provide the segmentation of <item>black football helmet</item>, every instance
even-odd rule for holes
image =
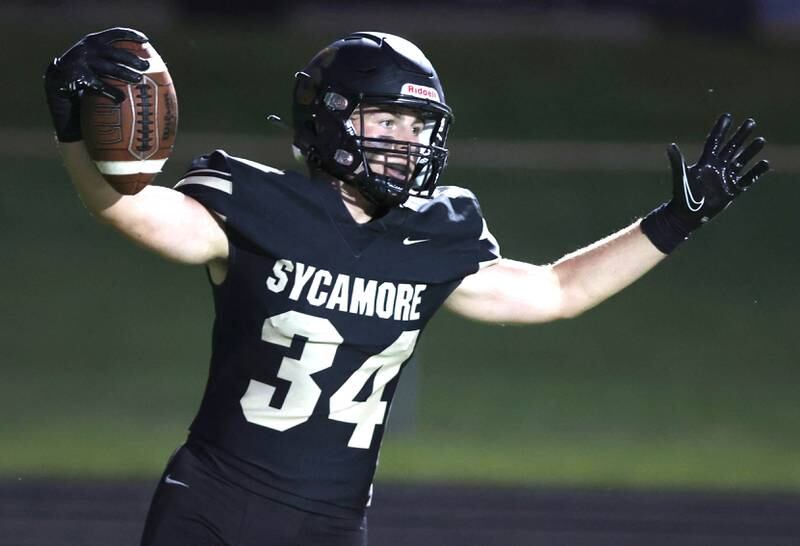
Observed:
[[[377,32],[356,32],[336,41],[318,53],[303,70],[297,73],[293,99],[294,146],[307,160],[312,169],[319,169],[357,188],[371,202],[381,207],[391,207],[402,203],[411,195],[430,197],[447,160],[446,139],[454,116],[445,102],[443,90],[435,70],[427,58],[414,44],[398,36]],[[368,138],[356,132],[350,116],[362,115],[360,127],[364,128],[363,113],[365,107],[409,111],[424,121],[420,142],[399,141],[387,138]],[[381,158],[385,165],[391,165],[392,169],[374,169],[376,158]],[[395,177],[376,171],[393,172]]]

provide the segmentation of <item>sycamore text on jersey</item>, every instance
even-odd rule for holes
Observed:
[[[276,293],[282,293],[291,282],[288,298],[298,302],[302,296],[311,305],[364,316],[406,321],[420,320],[421,293],[427,288],[426,284],[395,283],[387,281],[380,282],[340,273],[334,274],[327,270],[287,259],[282,259],[275,262],[271,275],[267,278],[266,285],[269,290]]]

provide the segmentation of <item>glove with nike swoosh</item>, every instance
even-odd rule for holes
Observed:
[[[743,174],[742,170],[765,146],[766,140],[760,136],[743,146],[756,124],[752,118],[747,118],[726,143],[725,138],[732,121],[731,114],[723,114],[717,121],[708,136],[701,156],[694,165],[688,167],[677,144],[673,143],[666,149],[672,171],[673,195],[670,201],[663,204],[645,217],[641,223],[641,230],[661,252],[668,254],[687,238],[691,232],[697,229],[731,204],[735,198],[747,189],[770,169],[767,160],[761,160]]]

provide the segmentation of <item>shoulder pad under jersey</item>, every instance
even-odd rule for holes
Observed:
[[[432,237],[447,239],[455,246],[463,247],[463,250],[474,256],[478,269],[498,262],[501,256],[498,242],[489,230],[476,197],[470,190],[456,186],[440,186],[435,189],[431,199],[410,197],[403,206],[417,213],[412,225],[420,238],[425,232]]]

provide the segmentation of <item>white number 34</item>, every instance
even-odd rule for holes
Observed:
[[[306,422],[310,417],[321,395],[321,389],[311,376],[332,366],[338,348],[344,340],[329,320],[294,311],[290,311],[265,319],[261,337],[266,342],[289,348],[295,336],[301,336],[307,339],[299,359],[284,357],[277,374],[279,378],[289,381],[290,385],[284,402],[280,409],[269,406],[275,391],[274,386],[252,379],[240,402],[245,417],[249,422],[275,430],[284,431]],[[329,418],[336,421],[355,424],[355,429],[348,442],[349,447],[366,449],[370,447],[376,425],[383,424],[387,411],[387,403],[381,399],[386,385],[399,373],[401,365],[412,353],[420,330],[404,331],[388,348],[372,356],[344,382],[329,399]],[[371,393],[365,401],[355,401],[356,397],[373,375],[374,379]]]

